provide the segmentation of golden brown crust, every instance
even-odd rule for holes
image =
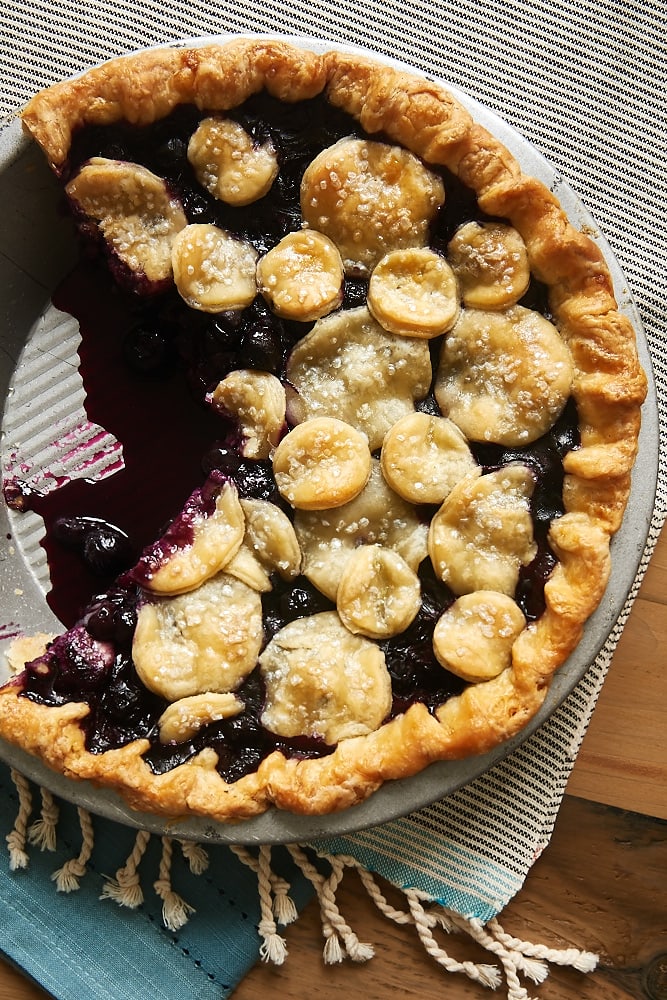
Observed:
[[[192,103],[212,111],[233,108],[263,88],[281,100],[294,101],[313,97],[322,90],[325,78],[323,64],[317,56],[296,49],[279,41],[238,41],[227,45],[182,49],[156,49],[112,60],[74,79],[57,84],[32,98],[21,116],[25,128],[40,145],[53,167],[58,168],[66,158],[75,130],[84,125],[110,124],[124,119],[136,124],[146,124],[164,117],[180,104]]]
[[[580,415],[581,447],[567,454],[563,497],[567,513],[552,525],[550,540],[559,562],[545,588],[546,612],[523,631],[514,644],[512,665],[490,682],[470,686],[432,714],[420,703],[369,735],[342,741],[330,756],[313,760],[286,759],[277,751],[263,761],[256,772],[228,786],[215,770],[215,754],[210,750],[163,776],[154,776],[140,756],[148,744],[142,741],[97,756],[86,752],[80,721],[88,710],[81,704],[48,709],[19,696],[15,683],[0,692],[0,733],[69,776],[89,779],[119,791],[135,808],[171,816],[198,814],[225,821],[249,817],[273,805],[299,813],[325,813],[348,807],[370,795],[384,781],[414,774],[432,761],[485,752],[520,731],[540,708],[553,674],[579,642],[584,623],[601,599],[609,574],[609,538],[619,527],[628,498],[647,378],[639,366],[633,327],[617,310],[610,275],[597,244],[570,224],[554,195],[541,182],[523,174],[517,160],[443,88],[431,82],[357,56],[333,51],[317,57],[280,42],[244,40],[221,46],[156,50],[116,60],[39,94],[27,106],[22,121],[57,171],[65,163],[73,132],[84,123],[147,122],[162,117],[180,103],[193,102],[205,110],[230,109],[264,87],[282,100],[293,101],[325,92],[330,102],[354,115],[369,133],[382,133],[430,163],[447,167],[476,192],[482,210],[508,220],[524,238],[532,272],[547,285],[555,321],[571,352],[575,369],[573,391]]]

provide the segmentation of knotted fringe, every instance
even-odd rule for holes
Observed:
[[[326,964],[334,964],[343,961],[345,955],[357,962],[365,962],[374,956],[374,950],[372,945],[359,942],[358,938],[341,915],[336,902],[335,894],[342,877],[344,866],[338,858],[331,857],[327,858],[331,867],[331,875],[327,878],[321,874],[308,858],[303,849],[296,845],[289,845],[288,849],[294,861],[313,886],[317,894],[320,906],[323,933],[325,940],[323,955]]]
[[[6,840],[9,851],[9,861],[11,871],[28,867],[29,859],[26,850],[26,844],[28,833],[28,823],[32,810],[32,795],[29,783],[20,773],[12,768],[11,777],[18,792],[19,808],[13,830],[7,835]]]
[[[260,954],[262,961],[278,965],[283,965],[288,953],[286,942],[278,933],[277,924],[286,925],[295,921],[298,915],[295,905],[289,895],[290,884],[272,871],[270,848],[266,845],[261,845],[256,859],[248,849],[240,845],[229,845],[236,857],[257,875],[260,907],[260,919],[258,930],[261,939]]]
[[[524,941],[507,934],[495,917],[485,924],[477,918],[463,916],[438,904],[434,904],[428,895],[416,889],[401,890],[408,903],[408,911],[398,910],[388,902],[371,873],[352,857],[320,855],[332,866],[346,866],[356,870],[368,895],[383,915],[399,924],[414,924],[417,933],[428,954],[447,971],[462,973],[482,985],[495,990],[502,984],[502,976],[497,966],[455,961],[437,942],[432,931],[438,926],[447,933],[464,932],[499,960],[508,990],[506,1000],[532,1000],[519,980],[519,974],[539,984],[548,977],[548,963],[571,967],[582,973],[593,972],[598,962],[598,955],[576,949],[554,949]],[[426,909],[424,902],[430,904]]]
[[[29,832],[29,842],[43,850],[54,851],[56,847],[56,833],[60,810],[58,805],[50,792],[46,788],[41,789],[42,806],[40,818],[31,825]]]
[[[124,866],[117,870],[114,877],[107,878],[102,890],[101,899],[109,898],[123,906],[134,909],[141,905],[144,899],[138,869],[151,837],[149,832],[141,830],[137,833],[132,850]]]
[[[170,931],[178,931],[188,920],[190,915],[195,912],[194,908],[180,897],[173,889],[171,885],[171,868],[173,853],[173,841],[167,837],[161,837],[162,853],[159,870],[159,878],[153,884],[155,891],[162,900],[163,904],[162,911],[163,923]]]
[[[109,898],[120,905],[134,909],[141,905],[144,899],[139,872],[139,867],[152,835],[144,830],[138,830],[133,848],[124,866],[119,869],[112,878],[107,879],[102,890],[101,899]],[[178,931],[196,910],[173,890],[171,882],[171,871],[173,859],[173,839],[168,837],[161,837],[161,855],[158,878],[153,882],[153,887],[162,902],[162,916],[165,927],[172,931]],[[208,858],[205,851],[198,845],[187,846],[180,841],[184,856],[188,862],[192,873],[198,875],[205,871],[208,865]]]
[[[52,879],[56,884],[57,890],[65,892],[72,892],[79,888],[79,880],[86,874],[87,864],[90,859],[94,843],[94,835],[92,821],[88,812],[80,807],[77,811],[82,833],[82,845],[79,855],[65,863],[62,867],[53,873]]]
[[[293,862],[312,885],[318,898],[324,940],[323,959],[326,964],[337,964],[347,958],[355,962],[365,962],[374,956],[373,945],[361,942],[341,913],[335,897],[346,868],[355,869],[369,898],[386,918],[399,925],[412,926],[429,956],[446,971],[461,974],[489,989],[496,990],[505,982],[508,1000],[532,1000],[519,976],[538,984],[547,977],[549,964],[571,967],[584,974],[595,970],[598,956],[575,948],[555,949],[527,942],[506,933],[495,917],[486,923],[474,917],[467,918],[432,901],[426,893],[414,888],[401,889],[407,908],[395,908],[384,895],[374,875],[351,856],[320,854],[317,865],[300,845],[286,845]],[[232,853],[257,876],[260,917],[258,931],[261,941],[259,951],[262,961],[282,966],[288,955],[287,943],[277,930],[298,918],[289,883],[272,869],[271,847],[262,844],[255,852],[244,846],[230,845]],[[6,837],[11,871],[28,867],[27,844],[51,851],[55,850],[59,808],[48,790],[41,790],[41,816],[29,826],[34,803],[30,784],[19,772],[10,772],[18,793],[18,810],[13,830]],[[162,903],[162,921],[169,931],[178,931],[195,911],[172,887],[171,874],[174,856],[174,843],[178,843],[192,874],[201,875],[208,867],[208,855],[201,845],[162,836],[158,877],[152,885]],[[152,835],[140,829],[124,866],[104,882],[100,899],[111,899],[120,905],[136,909],[144,900],[139,869]],[[82,838],[80,853],[51,875],[58,891],[70,892],[79,888],[80,879],[85,875],[94,845],[94,828],[88,811],[77,809]],[[436,933],[466,933],[497,960],[498,965],[455,960],[436,938]],[[323,861],[329,868],[325,875],[321,870]]]

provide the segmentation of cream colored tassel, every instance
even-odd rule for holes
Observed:
[[[342,917],[335,900],[335,892],[342,876],[344,866],[340,859],[327,858],[332,868],[332,873],[328,879],[321,875],[308,858],[302,848],[297,845],[288,845],[288,849],[295,862],[316,890],[320,904],[323,933],[325,937],[324,960],[327,965],[342,961],[346,953],[353,961],[364,962],[373,957],[374,951],[372,945],[360,942],[357,936]]]
[[[283,965],[288,953],[286,942],[278,933],[273,911],[271,856],[269,845],[261,845],[259,849],[258,862],[258,887],[261,917],[258,927],[258,931],[262,940],[260,948],[260,956],[264,962],[270,962],[276,965]]]
[[[548,974],[547,961],[555,964],[571,966],[581,972],[592,972],[597,965],[598,957],[594,954],[576,949],[551,949],[542,945],[537,945],[517,939],[506,933],[495,918],[485,925],[478,919],[472,918],[466,921],[466,929],[470,935],[488,950],[496,954],[502,963],[508,986],[508,1000],[532,1000],[520,982],[518,977],[519,973],[537,983],[544,981]]]
[[[209,858],[207,853],[203,846],[194,841],[179,841],[183,855],[188,862],[189,868],[192,874],[197,875],[201,875],[209,867]]]
[[[552,964],[571,967],[582,973],[589,973],[595,970],[600,957],[593,953],[572,948],[564,949],[553,949],[543,945],[537,945],[521,940],[506,933],[495,918],[484,925],[485,931],[489,932],[501,943],[507,948],[526,957],[532,958]]]
[[[138,867],[145,852],[151,835],[148,831],[139,830],[131,853],[126,862],[125,866],[118,870],[114,878],[109,878],[104,884],[100,898],[103,899],[108,898],[112,899],[120,905],[135,909],[142,903],[144,898],[140,883],[138,872]]]
[[[496,988],[501,984],[501,972],[496,966],[469,962],[458,962],[439,946],[433,935],[433,929],[439,926],[448,933],[464,932],[497,958],[501,965],[508,990],[507,1000],[530,1000],[529,995],[519,979],[519,974],[539,984],[548,976],[548,963],[569,966],[583,973],[593,971],[598,960],[596,955],[575,949],[553,949],[521,940],[506,933],[495,918],[485,924],[477,918],[466,918],[433,902],[426,893],[415,889],[401,890],[409,905],[409,912],[398,909],[388,902],[373,875],[351,856],[334,857],[323,854],[323,858],[333,865],[343,865],[357,870],[362,883],[372,901],[385,916],[398,924],[413,924],[428,954],[447,971],[461,973],[487,987]]]
[[[27,827],[32,810],[32,795],[29,783],[18,771],[12,769],[10,773],[18,794],[19,808],[13,828],[6,838],[9,851],[9,862],[11,870],[23,869],[28,867],[29,859],[26,849]]]
[[[501,984],[501,977],[498,969],[494,965],[479,964],[467,961],[461,962],[454,959],[443,949],[438,945],[431,931],[438,921],[433,914],[429,913],[424,909],[416,891],[408,889],[405,892],[415,924],[418,935],[427,952],[437,963],[445,968],[448,972],[465,974],[468,978],[494,990]]]
[[[273,896],[273,887],[276,877],[271,868],[271,854],[268,845],[260,846],[257,858],[243,845],[230,845],[230,848],[237,858],[257,875],[260,910],[260,920],[258,926],[258,932],[262,941],[260,948],[260,956],[263,961],[282,966],[288,954],[286,942],[277,932],[275,913],[275,902]]]
[[[162,913],[163,923],[168,930],[177,931],[187,923],[190,915],[195,912],[194,908],[184,900],[173,889],[171,882],[171,867],[173,852],[171,838],[161,837],[162,851],[158,878],[154,883],[154,889],[163,902]]]
[[[273,904],[272,911],[277,923],[285,926],[295,921],[299,915],[295,905],[289,894],[290,884],[284,879],[271,870],[270,876],[273,895]],[[251,854],[249,850],[241,845],[231,844],[230,849],[240,861],[252,870],[255,874],[259,874],[259,861]]]
[[[40,818],[31,825],[28,832],[28,841],[42,850],[55,851],[57,839],[56,833],[59,816],[59,807],[50,791],[45,788],[40,788],[42,805]]]
[[[273,912],[278,924],[286,926],[294,922],[298,917],[298,912],[295,904],[289,894],[290,888],[290,884],[283,878],[273,873],[272,883],[272,887],[274,895]]]
[[[86,874],[88,862],[91,856],[94,843],[94,834],[92,822],[90,815],[86,810],[79,808],[77,812],[81,828],[83,840],[79,856],[68,861],[59,869],[52,874],[51,878],[56,884],[57,890],[61,892],[71,892],[80,888],[80,879]]]

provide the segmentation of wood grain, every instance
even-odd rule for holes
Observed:
[[[628,622],[617,648],[568,786],[568,793],[595,801],[667,819],[667,675],[664,652],[667,648],[667,529],[662,532]]]
[[[656,820],[566,796],[563,803],[552,842],[534,866],[522,890],[505,910],[500,921],[506,931],[522,938],[553,947],[574,947],[592,950],[601,955],[601,966],[590,976],[552,966],[548,981],[528,991],[542,1000],[619,1000],[644,996],[640,989],[641,969],[654,955],[667,950],[667,925],[664,902],[664,874],[667,863],[667,825]],[[291,955],[281,969],[257,965],[234,993],[234,1000],[264,1000],[269,994],[292,1000],[304,997],[304,983],[308,983],[308,997],[319,1000],[337,1000],[344,995],[374,1000],[400,994],[406,998],[466,1000],[490,995],[485,989],[459,975],[444,972],[426,955],[411,929],[397,927],[382,918],[353,881],[339,893],[340,909],[350,924],[378,949],[375,958],[366,965],[323,966],[321,959],[322,942],[317,909],[312,905],[299,922],[286,931]],[[459,935],[440,939],[453,957],[489,963],[489,954]],[[400,895],[391,896],[400,906]]]
[[[665,904],[665,873],[667,869],[667,726],[664,654],[667,644],[667,532],[663,532],[618,649],[571,778],[549,846],[533,866],[520,893],[501,914],[503,928],[521,938],[552,947],[575,947],[599,952],[602,961],[597,971],[587,976],[553,965],[548,979],[540,985],[527,984],[530,995],[546,1000],[647,1000],[641,977],[652,959],[667,952],[667,908]],[[343,915],[363,940],[374,943],[376,958],[364,965],[323,966],[319,910],[313,903],[286,933],[290,954],[284,967],[257,965],[234,992],[234,1000],[266,1000],[268,994],[286,1000],[339,1000],[341,994],[371,1000],[385,1000],[399,993],[408,1000],[472,1000],[495,995],[459,975],[443,972],[425,952],[412,929],[394,925],[379,914],[351,872],[337,895]],[[0,960],[0,1000],[42,1000],[47,994]],[[457,958],[489,963],[489,955],[462,935],[443,937],[440,942]],[[387,889],[394,904],[402,906],[400,895]]]

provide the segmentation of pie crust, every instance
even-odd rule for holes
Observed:
[[[633,326],[617,309],[610,276],[597,244],[570,224],[554,195],[540,181],[524,174],[514,156],[438,84],[354,54],[332,51],[319,55],[279,41],[239,40],[222,45],[154,50],[117,59],[36,95],[22,113],[23,126],[41,147],[55,173],[63,172],[74,133],[84,125],[155,122],[181,104],[192,104],[212,115],[233,109],[263,89],[283,102],[297,102],[324,93],[330,104],[351,114],[368,134],[415,154],[425,165],[446,168],[475,193],[481,212],[509,223],[523,238],[532,274],[548,288],[549,311],[573,362],[571,393],[578,411],[580,445],[564,456],[563,515],[552,522],[548,541],[558,561],[544,587],[545,612],[519,632],[503,669],[490,679],[471,684],[432,711],[419,701],[370,732],[341,739],[329,755],[304,759],[274,751],[252,772],[228,784],[216,770],[217,753],[210,747],[164,774],[154,774],[142,757],[150,745],[146,738],[102,753],[88,752],[81,723],[90,709],[83,701],[48,707],[22,696],[22,673],[0,691],[0,736],[41,758],[58,772],[117,790],[133,808],[170,817],[201,815],[220,821],[240,820],[274,807],[304,814],[322,814],[344,809],[365,799],[387,780],[413,775],[432,762],[484,753],[521,731],[541,706],[555,672],[578,644],[585,623],[604,594],[610,568],[610,539],[620,526],[629,494],[647,380],[638,362]]]

